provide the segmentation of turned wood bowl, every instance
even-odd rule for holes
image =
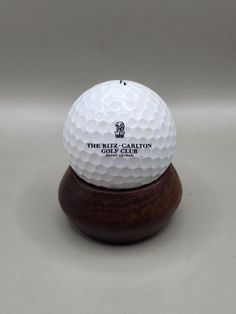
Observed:
[[[172,163],[162,176],[150,184],[133,189],[115,190],[103,188],[87,183],[76,174],[71,167],[67,169],[61,181],[58,192],[60,205],[72,224],[76,226],[80,231],[88,236],[100,241],[119,244],[124,244],[138,241],[150,236],[155,233],[166,224],[179,205],[182,195],[182,186],[178,175]]]

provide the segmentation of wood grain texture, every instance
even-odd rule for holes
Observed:
[[[78,177],[71,167],[66,170],[59,187],[59,201],[63,210],[70,220],[80,231],[97,240],[112,243],[123,244],[138,241],[151,235],[159,230],[168,220],[177,208],[182,196],[182,188],[180,180],[176,171],[172,164],[171,164],[162,176],[152,183],[139,188],[124,190],[111,190],[95,186],[87,183]]]

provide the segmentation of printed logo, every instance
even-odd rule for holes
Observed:
[[[114,131],[115,137],[118,138],[124,138],[125,132],[125,126],[124,122],[120,121],[119,121],[115,123],[116,131]]]

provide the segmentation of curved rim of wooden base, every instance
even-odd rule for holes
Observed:
[[[176,173],[175,167],[171,164],[170,165],[161,176],[154,180],[149,183],[142,185],[138,187],[125,189],[110,189],[105,187],[99,186],[89,183],[83,179],[75,172],[71,166],[68,167],[66,171],[70,171],[76,180],[80,182],[80,184],[84,185],[87,189],[92,191],[96,191],[96,193],[115,194],[125,194],[136,193],[138,190],[140,194],[143,191],[148,190],[154,186],[156,186],[158,183],[160,186],[165,179],[165,176],[168,171],[173,169]]]

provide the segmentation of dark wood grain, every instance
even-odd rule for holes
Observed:
[[[80,231],[93,238],[101,241],[120,244],[134,242],[147,237],[158,231],[167,221],[174,212],[178,206],[182,196],[182,189],[180,180],[176,171],[172,163],[160,178],[148,185],[136,189],[120,190],[111,190],[95,186],[87,183],[78,177],[71,167],[66,170],[59,187],[59,200],[61,207],[72,223],[78,227]]]

